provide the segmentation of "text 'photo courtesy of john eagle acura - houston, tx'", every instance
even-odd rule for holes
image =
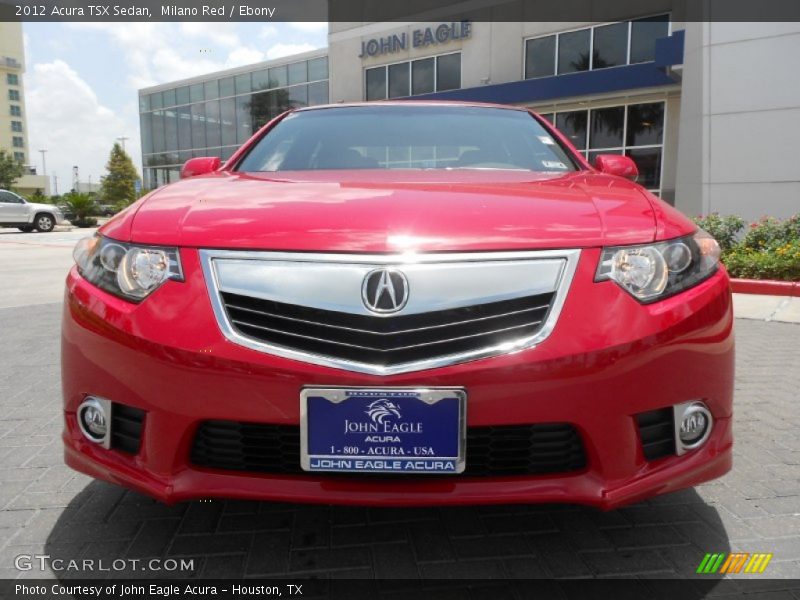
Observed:
[[[673,208],[636,184],[637,166],[625,155],[599,155],[591,165],[551,123],[525,108],[474,103],[391,101],[323,106],[288,111],[265,125],[222,166],[218,158],[193,158],[184,165],[181,180],[143,197],[77,245],[67,282],[63,318],[62,358],[66,462],[74,469],[172,503],[195,498],[247,498],[333,504],[404,505],[569,502],[609,509],[718,478],[731,468],[734,349],[731,293],[716,241]]]

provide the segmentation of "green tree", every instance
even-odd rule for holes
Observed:
[[[24,167],[19,161],[15,160],[11,154],[0,148],[0,189],[10,189],[13,185],[24,173]]]
[[[119,143],[115,143],[111,151],[106,167],[108,174],[103,178],[101,195],[106,203],[122,207],[129,205],[136,199],[135,183],[139,176],[130,157],[122,148]]]

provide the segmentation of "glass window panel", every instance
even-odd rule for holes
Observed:
[[[539,113],[541,117],[548,121],[548,122],[553,123],[554,113]]]
[[[461,53],[456,53],[437,57],[437,80],[436,85],[437,91],[441,91],[453,89],[459,89],[461,86]]]
[[[366,69],[366,100],[381,100],[386,98],[386,67],[377,67],[377,68]]]
[[[227,97],[235,95],[235,86],[233,77],[227,77],[219,80],[219,93],[220,97]]]
[[[163,95],[161,92],[157,92],[150,95],[150,101],[151,109],[159,109],[163,107]]]
[[[310,106],[322,104],[327,104],[329,101],[328,81],[319,81],[308,85],[308,105]]]
[[[140,112],[142,112],[150,110],[150,95],[139,95],[139,106]],[[12,93],[17,90],[9,90],[9,97],[10,101],[15,99]]]
[[[627,133],[626,146],[635,146],[661,144],[663,140],[664,102],[630,105],[628,107]]]
[[[236,144],[236,106],[234,97],[220,100],[221,140],[223,146]]]
[[[152,128],[153,150],[155,152],[162,152],[165,150],[164,127],[164,119],[162,110],[157,110],[152,113]]]
[[[301,85],[288,88],[289,94],[289,103],[292,108],[303,107],[308,105],[308,86],[304,85]]]
[[[589,70],[589,61],[590,29],[576,31],[560,34],[558,42],[558,74],[577,72]]]
[[[598,69],[627,64],[628,22],[624,22],[594,28],[593,55],[592,69]]]
[[[175,106],[177,102],[176,101],[176,92],[177,91],[174,89],[163,91],[163,107]]]
[[[190,103],[190,91],[188,86],[184,86],[176,89],[176,103],[179,105],[186,104]]]
[[[584,109],[579,111],[561,112],[556,115],[556,126],[572,143],[578,150],[582,150],[586,148],[587,125],[588,115]]]
[[[328,62],[326,57],[320,57],[322,58],[313,59],[308,61],[308,81],[317,81],[329,78],[328,77]]]
[[[178,149],[177,116],[177,110],[174,108],[164,110],[165,143],[165,151],[174,151]]]
[[[285,96],[286,94],[285,90],[276,90],[269,92],[264,92],[252,95],[249,102],[250,116],[252,124],[252,131],[256,130],[268,122],[276,112],[276,101],[279,93]]]
[[[288,84],[290,85],[307,82],[307,64],[305,60],[301,62],[295,63],[288,65]]]
[[[428,58],[426,59],[416,60],[412,62],[412,94],[414,95],[435,92],[434,69],[434,58]]]
[[[269,81],[269,73],[268,69],[263,69],[263,70],[252,73],[252,87],[253,91],[257,91],[266,90],[272,87]]]
[[[141,134],[142,154],[149,154],[153,152],[152,137],[152,113],[142,113],[140,116],[140,126]]]
[[[205,109],[205,104],[191,104],[192,126],[192,148],[203,148],[206,146]]]
[[[223,161],[227,161],[233,154],[237,149],[236,145],[232,147],[228,147],[222,148],[221,154],[221,158]]]
[[[195,84],[190,86],[190,98],[191,102],[196,102],[203,101],[204,97],[203,84]]]
[[[630,64],[651,61],[655,59],[655,40],[667,36],[669,27],[669,15],[661,15],[632,21],[630,52]]]
[[[237,143],[241,144],[247,140],[254,133],[250,111],[251,96],[240,96],[235,98],[236,106],[237,139]]]
[[[288,79],[287,68],[284,64],[284,66],[270,68],[269,73],[270,87],[282,87],[288,85]]]
[[[612,107],[610,108],[597,109],[591,111],[591,122],[589,147],[594,149],[597,148],[603,148],[622,147],[623,143],[624,114],[625,110],[624,107]]]
[[[554,75],[555,67],[555,56],[556,36],[550,36],[546,37],[528,40],[526,44],[525,67],[525,78],[527,79]]]
[[[219,98],[219,80],[215,80],[211,81],[204,82],[204,94],[206,100],[213,100]]]
[[[180,106],[177,111],[178,150],[192,148],[191,127],[191,106]]]
[[[389,98],[405,97],[410,95],[410,63],[407,62],[403,63],[388,66],[389,90],[388,94]]]
[[[220,110],[220,104],[218,100],[205,102],[206,128],[206,144],[209,146],[221,146]]]
[[[236,94],[248,93],[252,91],[251,78],[250,72],[245,74],[237,75],[235,78],[235,90]]]
[[[660,185],[661,159],[662,148],[641,148],[639,149],[629,149],[626,153],[637,165],[639,172],[638,183],[647,189],[658,189]]]

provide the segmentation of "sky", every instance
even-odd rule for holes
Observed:
[[[327,23],[149,23],[24,23],[26,62],[25,85],[30,161],[42,173],[41,149],[46,149],[47,175],[57,176],[58,193],[71,189],[73,164],[78,166],[81,182],[97,182],[104,173],[109,153],[116,139],[126,136],[125,146],[141,176],[141,155],[137,89],[219,70],[281,57],[327,46]]]

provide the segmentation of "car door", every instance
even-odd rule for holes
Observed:
[[[23,199],[13,193],[6,191],[0,191],[0,223],[24,223],[28,221],[28,214],[27,207]]]

